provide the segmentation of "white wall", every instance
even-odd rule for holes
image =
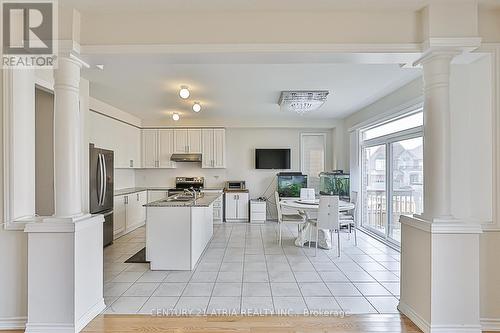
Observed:
[[[0,300],[0,329],[3,327],[12,327],[12,325],[7,326],[10,322],[21,328],[27,315],[27,238],[23,231],[8,231],[4,229],[3,221],[4,211],[3,202],[4,190],[3,177],[0,177],[0,185],[2,189],[0,192],[0,215],[2,218],[0,225]],[[3,150],[3,117],[0,117],[0,150]],[[2,88],[3,80],[0,80],[0,105],[3,105],[3,90]],[[3,175],[3,164],[0,163],[0,171]],[[0,68],[0,79],[3,75],[3,71]]]
[[[250,197],[255,198],[263,195],[265,190],[274,179],[279,170],[255,170],[254,148],[291,148],[291,171],[300,171],[300,133],[307,132],[319,132],[327,134],[326,170],[332,170],[333,149],[331,129],[249,128],[226,128],[226,169],[201,169],[199,163],[178,163],[177,169],[141,170],[136,170],[136,186],[174,186],[175,176],[205,176],[206,186],[222,186],[226,180],[245,180],[250,193]],[[267,193],[268,197],[274,191],[270,190]],[[271,188],[275,188],[275,182]]]

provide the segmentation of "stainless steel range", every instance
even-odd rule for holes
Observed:
[[[184,193],[184,190],[188,189],[197,191],[198,193],[204,186],[204,177],[176,177],[176,182],[175,180],[176,188],[172,190],[169,190],[169,196],[177,194]]]

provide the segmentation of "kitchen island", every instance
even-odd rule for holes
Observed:
[[[195,199],[183,196],[168,198],[146,204],[147,215],[146,224],[146,258],[151,263],[150,270],[193,270],[213,235],[213,203],[222,195],[218,193],[205,193]]]

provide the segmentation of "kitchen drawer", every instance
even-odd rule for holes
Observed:
[[[266,206],[264,205],[251,205],[251,212],[260,213],[265,213],[266,211]]]
[[[266,213],[265,212],[261,212],[255,213],[257,212],[252,212],[251,215],[251,220],[254,221],[254,220],[261,221],[265,221],[266,217]]]

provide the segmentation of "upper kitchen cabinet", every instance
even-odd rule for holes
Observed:
[[[202,168],[225,168],[225,158],[226,160],[225,151],[225,129],[203,129],[202,132],[203,139],[202,152]]]
[[[170,129],[162,129],[158,130],[154,129],[142,129],[142,154],[143,158],[142,165],[145,168],[175,168],[175,163],[170,160],[172,154],[174,149],[174,130]]]
[[[174,153],[202,153],[202,129],[174,129]]]
[[[174,151],[174,130],[170,129],[162,129],[158,131],[158,152],[159,168],[175,168],[175,162],[171,161],[171,156]]]
[[[142,132],[142,167],[147,168],[154,168],[158,167],[158,146],[157,148],[158,135],[157,130],[144,129]]]
[[[140,167],[141,157],[141,131],[138,127],[119,121],[113,119],[109,117],[90,110],[88,113],[88,121],[91,126],[88,126],[88,139],[90,143],[93,143],[100,148],[114,150],[114,168],[133,168]]]

